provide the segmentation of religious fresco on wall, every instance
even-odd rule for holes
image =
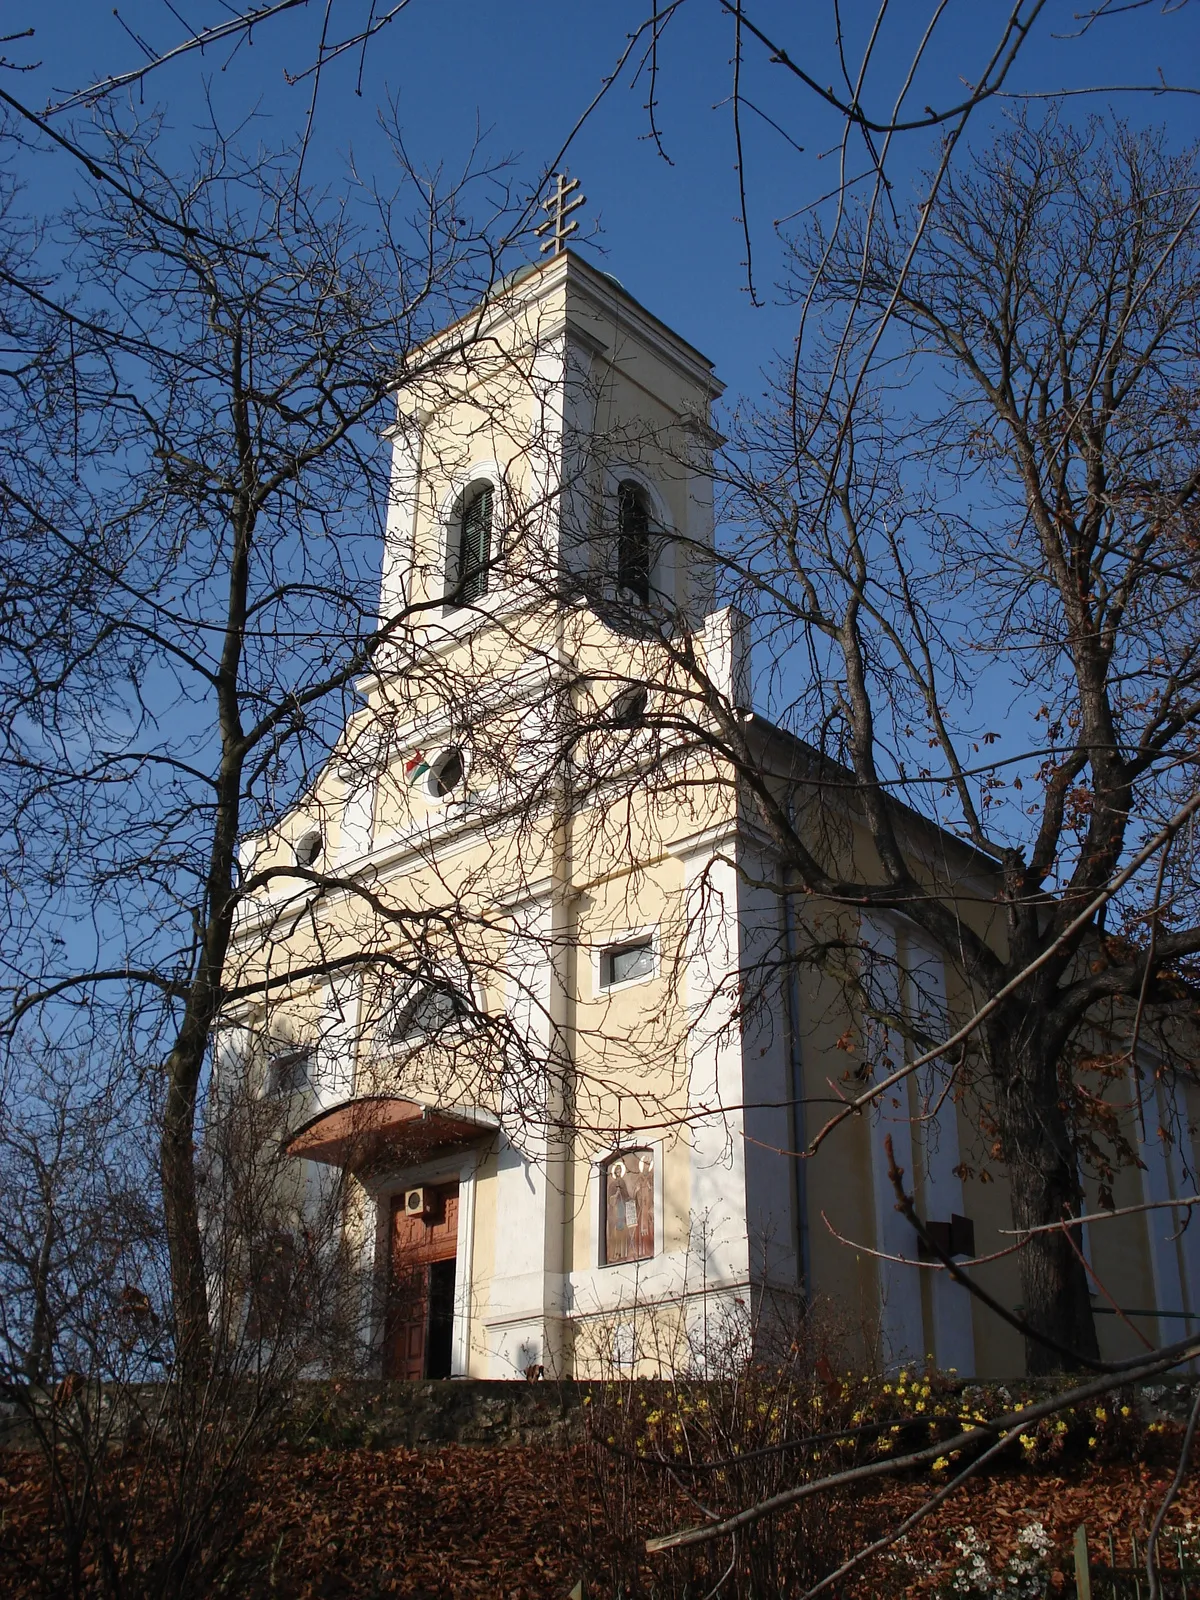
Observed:
[[[609,1160],[604,1169],[605,1217],[605,1264],[610,1265],[650,1258],[654,1253],[654,1157],[651,1149],[624,1151]]]

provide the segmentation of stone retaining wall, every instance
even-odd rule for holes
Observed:
[[[563,1445],[582,1438],[582,1399],[594,1385],[571,1381],[465,1380],[408,1382],[358,1381],[304,1385],[297,1390],[294,1438],[318,1444],[380,1448],[391,1446],[548,1444]]]
[[[539,1445],[559,1447],[582,1439],[585,1399],[607,1386],[579,1381],[490,1381],[471,1379],[415,1382],[356,1380],[294,1383],[288,1396],[288,1441],[297,1446],[348,1448]],[[65,1403],[83,1407],[91,1414],[107,1412],[105,1432],[111,1440],[147,1432],[163,1396],[160,1387],[147,1385],[96,1390],[86,1385]],[[1195,1394],[1195,1379],[1175,1379],[1139,1386],[1136,1392],[1146,1420],[1186,1418]],[[28,1448],[38,1443],[22,1406],[11,1401],[0,1404],[0,1448]],[[1053,1380],[1014,1380],[1011,1391],[1032,1397],[1058,1387]],[[1011,1403],[1005,1384],[981,1385],[1004,1404]],[[48,1393],[41,1402],[48,1416],[53,1406]]]

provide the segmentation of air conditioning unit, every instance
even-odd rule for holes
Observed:
[[[404,1213],[409,1216],[416,1217],[423,1217],[428,1215],[432,1209],[432,1197],[429,1191],[423,1187],[417,1187],[406,1191],[404,1197]]]

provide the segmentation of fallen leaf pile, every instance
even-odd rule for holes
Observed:
[[[254,1600],[335,1600],[339,1597],[490,1600],[564,1600],[578,1578],[587,1575],[590,1600],[606,1600],[615,1593],[610,1562],[613,1546],[603,1527],[583,1449],[444,1447],[431,1449],[277,1451],[259,1463],[247,1510],[245,1533],[221,1592]],[[921,1597],[946,1584],[957,1554],[955,1542],[969,1525],[1003,1560],[1031,1521],[1041,1521],[1054,1542],[1058,1587],[1069,1593],[1070,1547],[1078,1524],[1086,1523],[1095,1559],[1107,1559],[1107,1533],[1113,1531],[1121,1563],[1128,1561],[1130,1532],[1142,1541],[1171,1476],[1171,1465],[1164,1463],[1083,1463],[1062,1474],[1016,1468],[971,1482],[956,1492],[892,1554],[875,1559],[835,1594]],[[0,1459],[0,1592],[21,1600],[56,1591],[55,1542],[48,1536],[49,1496],[41,1459],[10,1453]],[[847,1555],[857,1540],[892,1525],[920,1503],[926,1490],[910,1482],[880,1487],[850,1510],[845,1530]],[[1173,1527],[1200,1520],[1200,1482],[1189,1475],[1170,1520]],[[647,1594],[657,1569],[642,1555],[635,1559]],[[94,1592],[95,1569],[85,1564],[83,1592]]]
[[[1014,1470],[972,1480],[949,1497],[934,1514],[910,1533],[899,1552],[871,1567],[872,1578],[883,1578],[876,1591],[910,1598],[927,1594],[945,1582],[959,1557],[956,1542],[969,1527],[990,1546],[998,1566],[1015,1551],[1018,1535],[1034,1521],[1041,1523],[1053,1542],[1054,1554],[1050,1564],[1066,1579],[1073,1575],[1072,1546],[1079,1525],[1085,1525],[1092,1564],[1108,1563],[1110,1532],[1117,1566],[1128,1566],[1132,1560],[1131,1536],[1138,1541],[1139,1554],[1173,1474],[1172,1467],[1108,1462],[1101,1466],[1084,1466],[1067,1475]],[[1167,1532],[1200,1522],[1200,1477],[1192,1473],[1185,1481],[1168,1517]],[[909,1484],[890,1488],[871,1508],[876,1515],[885,1507],[893,1525],[923,1502],[921,1486]],[[1174,1562],[1169,1536],[1162,1556],[1169,1566]],[[848,1585],[847,1595],[870,1592],[874,1585],[858,1589]]]

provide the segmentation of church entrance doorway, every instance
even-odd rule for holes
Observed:
[[[454,1313],[459,1187],[458,1182],[401,1191],[391,1200],[389,1277],[384,1352],[384,1376],[399,1379],[447,1378],[451,1375]]]

